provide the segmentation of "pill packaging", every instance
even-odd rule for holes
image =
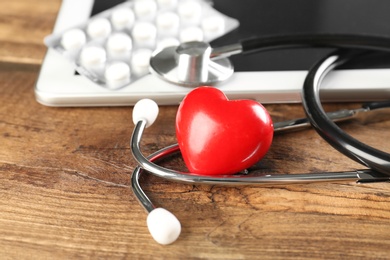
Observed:
[[[61,33],[49,35],[45,39],[45,44],[59,52],[73,63],[77,72],[95,82],[100,86],[111,90],[119,89],[130,84],[149,73],[149,61],[153,51],[166,47],[178,45],[182,42],[197,41],[204,41],[209,42],[223,35],[239,26],[239,22],[213,9],[208,1],[200,0],[133,0],[125,2],[103,12],[93,16],[80,26],[68,29]]]

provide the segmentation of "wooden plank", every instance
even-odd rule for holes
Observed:
[[[51,33],[61,2],[58,0],[54,1],[46,0],[35,1],[21,0],[15,1],[0,1],[0,62],[17,62],[29,64],[40,64],[43,58],[46,48],[43,42],[44,37]]]

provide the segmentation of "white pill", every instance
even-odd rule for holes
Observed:
[[[218,36],[222,33],[224,32],[225,26],[225,22],[223,18],[219,16],[212,16],[205,18],[202,22],[202,28],[204,32],[204,34],[208,37]]]
[[[149,20],[153,19],[156,14],[157,10],[157,5],[155,1],[153,0],[138,0],[134,2],[134,11],[136,15],[139,19],[144,19]]]
[[[176,46],[180,45],[180,43],[178,39],[174,38],[166,38],[162,39],[162,40],[158,42],[157,46],[156,50],[157,49],[161,50],[166,48],[169,47]]]
[[[126,28],[131,28],[133,25],[135,21],[135,16],[133,11],[129,8],[119,8],[121,9],[117,9],[113,10],[111,17],[111,20],[115,29],[118,30],[122,30]]]
[[[124,33],[115,33],[110,36],[107,41],[107,49],[110,54],[118,55],[125,54],[129,53],[131,51],[132,47],[132,42],[131,37]]]
[[[180,3],[178,7],[178,12],[180,17],[183,22],[184,23],[191,24],[195,24],[199,23],[201,17],[202,9],[202,8],[199,2],[193,1],[186,1],[181,3]]]
[[[155,26],[151,23],[147,22],[140,22],[135,24],[132,32],[133,38],[136,43],[141,46],[153,47],[155,43],[157,31]]]
[[[65,50],[74,50],[79,48],[83,46],[86,42],[86,36],[84,32],[80,29],[73,29],[66,31],[62,36],[61,40],[61,44]]]
[[[147,224],[149,231],[156,242],[163,245],[167,245],[172,243],[176,241],[179,236],[181,232],[181,225],[178,219],[170,212],[162,208],[156,208],[150,212],[147,218]]]
[[[109,21],[107,19],[103,18],[95,18],[97,19],[93,19],[88,25],[87,28],[87,32],[89,36],[93,39],[102,38],[107,37],[111,32],[111,25]]]
[[[159,14],[156,19],[157,29],[160,34],[165,35],[176,35],[179,29],[179,17],[176,13],[170,12],[164,12],[166,13]]]
[[[135,73],[139,75],[143,75],[147,73],[148,73],[149,69],[150,58],[152,54],[152,51],[149,49],[138,49],[135,53],[134,51],[131,61],[132,68]]]
[[[87,46],[82,49],[82,50],[80,54],[80,62],[84,67],[93,69],[97,69],[102,67],[106,61],[106,52],[103,47],[97,46]]]
[[[199,27],[188,27],[180,32],[180,41],[183,42],[199,41],[203,41],[204,37],[203,32]]]
[[[175,0],[157,0],[157,2],[160,8],[163,9],[172,9],[176,7],[177,6],[177,2],[179,1]]]
[[[108,87],[113,88],[117,88],[126,84],[130,81],[130,69],[128,65],[126,63],[122,62],[114,62],[116,63],[109,64],[107,67],[104,75],[107,82]]]

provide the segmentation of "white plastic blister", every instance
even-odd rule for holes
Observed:
[[[92,17],[85,23],[77,27],[68,29],[61,33],[49,35],[45,39],[45,44],[49,47],[54,49],[62,54],[74,64],[77,71],[99,85],[108,89],[119,89],[132,83],[149,72],[149,59],[154,50],[165,47],[178,45],[182,42],[195,41],[205,41],[209,42],[221,36],[238,27],[239,23],[236,19],[230,18],[214,9],[209,3],[203,0],[131,0],[107,10]]]

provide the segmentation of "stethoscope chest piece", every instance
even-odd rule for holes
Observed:
[[[218,57],[218,59],[212,59],[211,56],[212,49],[208,43],[202,42],[187,42],[177,46],[169,47],[154,53],[150,61],[150,69],[152,73],[169,82],[183,86],[192,87],[196,87],[202,85],[215,85],[230,78],[234,71],[233,65],[227,57]]]

